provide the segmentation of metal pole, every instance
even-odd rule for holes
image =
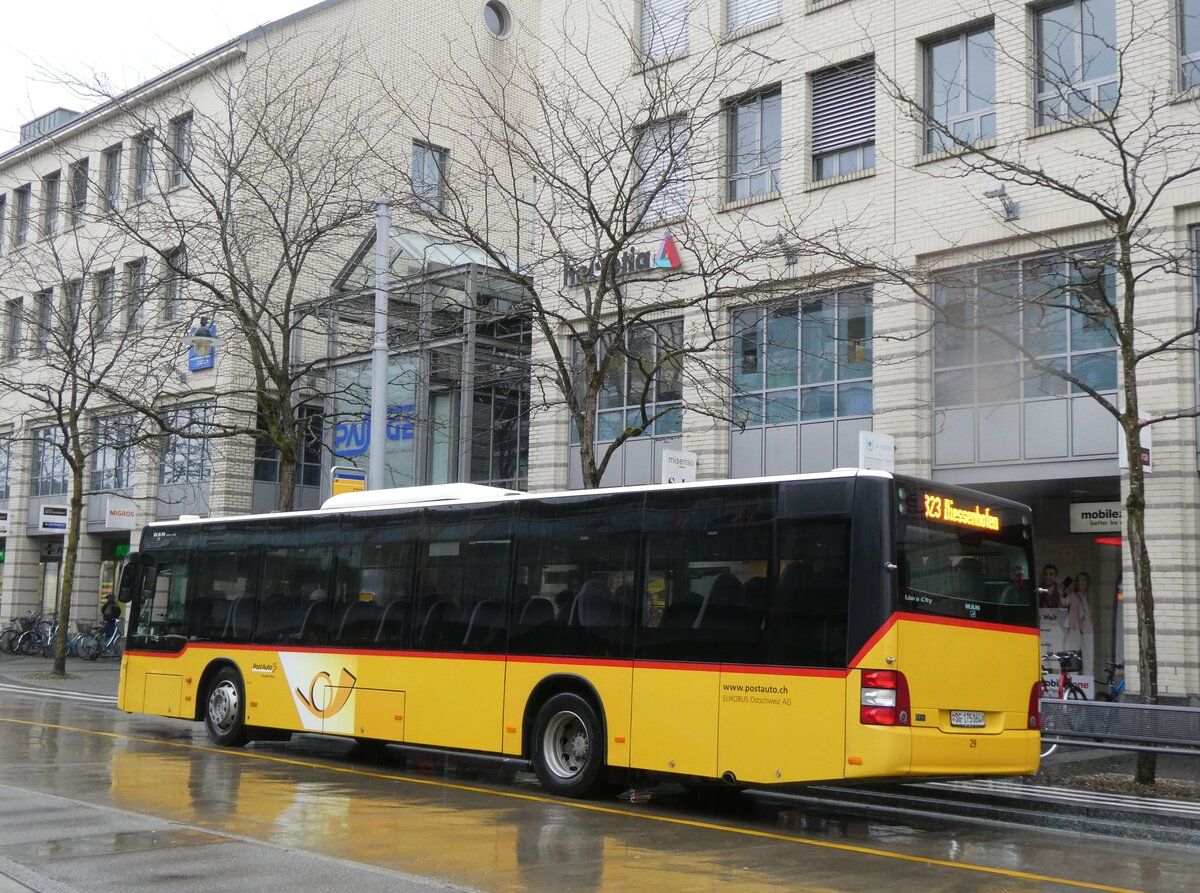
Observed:
[[[374,335],[372,353],[371,408],[368,489],[381,489],[385,487],[388,402],[388,353],[387,330],[388,304],[388,283],[390,259],[390,199],[377,199],[376,204],[375,278]]]

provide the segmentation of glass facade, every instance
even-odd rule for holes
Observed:
[[[211,432],[214,420],[214,403],[207,401],[169,410],[165,418],[166,426],[179,433],[171,433],[164,436],[160,472],[160,484],[195,484],[210,481],[212,470],[212,440],[199,435]]]
[[[67,493],[69,488],[69,469],[63,452],[64,436],[62,430],[54,425],[34,430],[33,435],[33,483],[31,496],[59,495]]]
[[[783,425],[872,414],[872,303],[869,289],[856,289],[797,300],[769,307],[752,307],[735,311],[733,318],[733,425],[739,428]]]
[[[1106,253],[1085,251],[1072,255],[1046,255],[943,274],[935,286],[934,396],[936,407],[1009,402],[1084,393],[1081,383],[1105,393],[1117,388],[1116,338],[1112,315],[1115,311],[1115,273]]]
[[[132,413],[98,420],[95,426],[95,443],[93,456],[92,489],[98,491],[125,489],[133,486],[136,451],[134,444],[137,432],[136,420]]]

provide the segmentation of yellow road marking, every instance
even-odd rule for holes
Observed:
[[[134,736],[120,733],[0,716],[0,722],[71,732],[131,742],[198,751],[362,777],[382,779],[405,784],[420,785],[563,807],[598,813],[660,822],[675,825],[865,855],[1042,883],[1050,883],[1107,893],[1146,893],[1139,890],[1060,877],[893,852],[874,848],[821,840],[684,818],[644,813],[626,809],[515,791],[508,791],[437,780],[410,777],[246,751]]]

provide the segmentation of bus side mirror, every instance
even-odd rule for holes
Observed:
[[[119,602],[124,603],[131,602],[140,589],[141,581],[145,569],[151,566],[152,562],[149,557],[139,552],[128,556],[122,570],[117,596]]]

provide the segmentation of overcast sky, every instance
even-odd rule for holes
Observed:
[[[318,0],[0,0],[4,8],[3,29],[0,33],[0,153],[17,144],[20,125],[60,106],[83,111],[89,106],[39,71],[48,68],[84,79],[92,72],[102,72],[115,87],[129,88],[262,23],[278,19],[314,4]]]

